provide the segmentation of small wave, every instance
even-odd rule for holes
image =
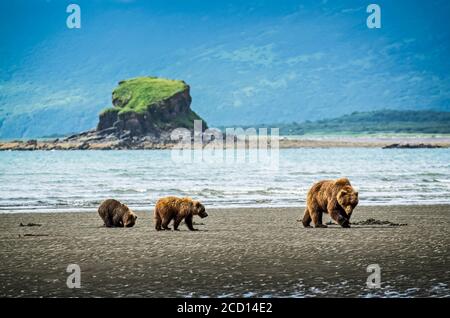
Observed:
[[[111,190],[112,193],[117,194],[135,193],[145,193],[150,191],[146,189],[129,188],[125,188],[127,189],[115,189]]]
[[[420,172],[422,173],[417,173],[417,176],[426,177],[445,177],[449,175],[447,174],[446,174],[435,172]]]
[[[420,181],[427,183],[436,183],[440,182],[439,180],[432,178],[434,179],[423,179]]]
[[[226,195],[226,192],[224,191],[212,189],[208,189],[204,188],[199,191],[196,192],[197,195],[204,195],[202,196],[209,195],[223,197]]]

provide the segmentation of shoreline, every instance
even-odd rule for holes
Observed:
[[[0,210],[0,215],[35,214],[45,214],[88,213],[97,213],[98,206],[87,207],[86,208],[80,207],[64,209],[45,208],[32,210],[33,209],[25,210]],[[263,212],[264,210],[281,209],[297,209],[302,212],[305,208],[304,202],[303,204],[297,205],[271,206],[254,206],[250,205],[242,206],[237,205],[219,206],[208,206],[206,209],[219,212],[226,210],[256,210],[259,212]],[[443,207],[450,206],[450,202],[443,202],[429,203],[431,202],[424,203],[413,202],[404,204],[398,203],[391,204],[387,203],[373,204],[374,203],[366,204],[359,204],[358,207],[373,209],[387,207],[394,208],[417,207]],[[142,213],[148,212],[152,212],[154,207],[154,202],[146,207],[136,207],[132,205],[130,207],[133,211]]]
[[[3,257],[0,267],[0,296],[5,297],[450,297],[450,237],[449,233],[450,205],[430,205],[426,206],[407,206],[357,207],[351,221],[357,223],[371,218],[403,224],[407,226],[355,225],[347,230],[333,224],[326,229],[305,229],[297,220],[302,214],[301,208],[286,208],[208,209],[209,216],[204,219],[194,218],[194,226],[200,231],[191,233],[183,224],[178,232],[170,231],[156,232],[153,226],[150,212],[137,212],[138,220],[134,228],[104,228],[98,214],[93,212],[0,214],[0,247]],[[65,270],[69,264],[78,264],[81,269],[81,289],[70,289],[65,285],[68,274]],[[368,275],[366,269],[369,264],[378,264],[381,268],[381,289],[367,289],[366,282]],[[21,224],[35,223],[42,226],[18,226]],[[329,222],[329,216],[324,216],[324,223]]]
[[[283,149],[308,148],[382,148],[386,147],[397,148],[450,148],[450,137],[398,136],[391,137],[367,136],[324,136],[306,136],[303,138],[292,138],[289,136],[280,136],[278,143],[278,148]],[[32,151],[41,150],[45,151],[86,150],[157,150],[172,149],[177,143],[166,140],[164,141],[156,141],[147,137],[135,137],[127,139],[101,140],[93,140],[82,137],[74,139],[70,137],[64,139],[44,140],[30,139],[32,140],[18,140],[0,141],[0,151]],[[247,141],[243,146],[241,143],[233,143],[231,147],[236,149],[243,148],[247,149],[256,147]],[[226,142],[224,142],[224,149],[230,149]],[[270,147],[270,137],[269,139],[269,149]]]

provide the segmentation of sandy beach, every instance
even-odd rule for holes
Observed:
[[[134,228],[104,228],[97,213],[48,213],[0,214],[0,255],[0,297],[244,297],[450,297],[450,237],[449,233],[450,205],[429,206],[397,206],[357,207],[353,222],[363,221],[370,218],[408,224],[404,226],[374,225],[355,225],[349,230],[333,225],[326,229],[305,229],[296,220],[304,208],[276,208],[210,209],[208,219],[195,219],[198,232],[190,232],[183,224],[180,231],[155,232],[150,212],[138,212],[138,222]],[[378,264],[381,268],[381,289],[368,289],[366,267],[370,264]],[[81,289],[69,289],[66,285],[68,264],[78,264],[81,269]],[[19,226],[34,222],[42,226]]]

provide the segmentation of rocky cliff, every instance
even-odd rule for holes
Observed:
[[[119,82],[119,86],[113,91],[112,98],[113,107],[105,109],[99,116],[99,122],[97,126],[97,131],[102,134],[112,134],[118,137],[127,136],[143,136],[164,137],[176,128],[185,128],[193,130],[194,120],[202,120],[190,107],[191,102],[190,87],[183,81],[172,80],[150,77],[141,77]],[[204,128],[206,128],[206,124],[203,120],[204,124]]]

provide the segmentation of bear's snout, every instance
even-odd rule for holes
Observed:
[[[205,212],[201,212],[203,213],[199,214],[200,217],[203,218],[207,217],[209,215]]]

